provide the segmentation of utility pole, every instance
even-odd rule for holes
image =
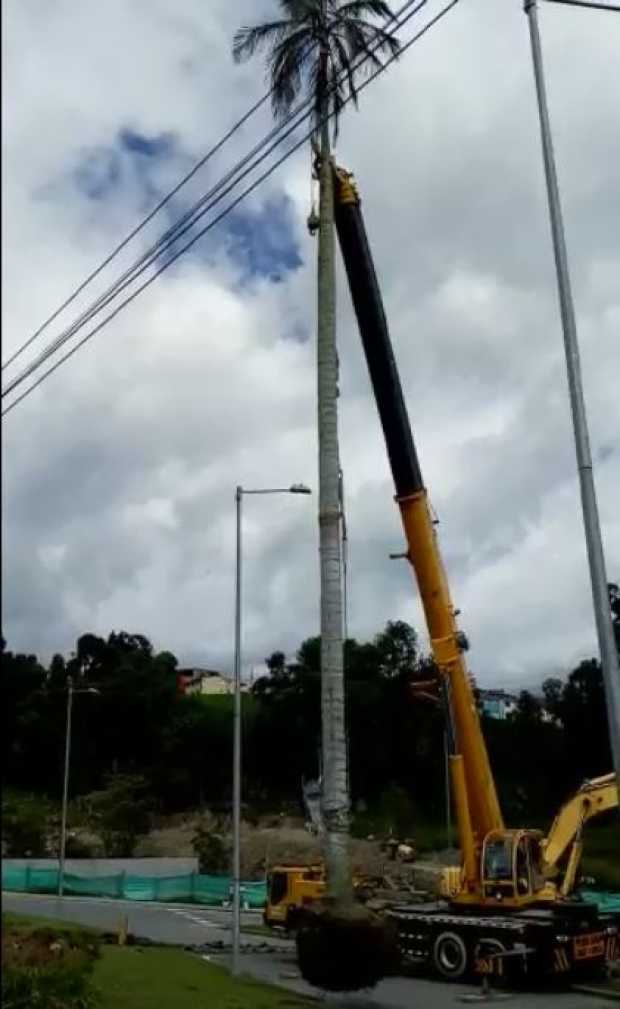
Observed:
[[[232,973],[238,976],[240,964],[240,829],[241,807],[241,513],[243,488],[237,485],[235,498],[236,502],[236,567],[235,590],[235,640],[234,663],[234,706],[233,759],[233,884]]]
[[[287,494],[308,495],[312,492],[305,484],[297,483],[285,488],[270,488],[248,489],[238,485],[235,493],[236,515],[235,613],[234,648],[234,705],[233,728],[233,805],[232,828],[233,832],[232,885],[232,974],[236,976],[240,970],[241,900],[241,795],[242,760],[242,701],[241,697],[242,641],[242,500],[244,495]]]
[[[73,693],[73,677],[67,676],[67,698],[65,744],[62,807],[58,887],[58,896],[62,898],[64,889],[64,879],[66,844],[67,812],[68,804],[68,793],[70,758]]]
[[[73,694],[84,694],[97,695],[101,692],[95,687],[81,688],[75,690],[73,678],[70,674],[67,678],[67,698],[65,744],[61,825],[60,850],[59,856],[58,897],[62,898],[64,890],[64,877],[66,848],[67,826],[68,795],[70,764]]]
[[[542,55],[538,23],[537,0],[524,0],[524,10],[528,18],[539,115],[543,156],[564,341],[579,479],[594,610],[604,683],[612,754],[618,785],[620,792],[620,668],[612,622],[599,516],[594,481],[586,412],[582,383],[577,332],[569,272],[560,198],[547,102]]]

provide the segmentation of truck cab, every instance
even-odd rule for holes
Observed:
[[[272,868],[267,876],[267,898],[263,914],[264,923],[271,927],[280,927],[291,931],[295,926],[294,919],[301,909],[322,897],[325,889],[325,877],[321,866],[278,865]]]

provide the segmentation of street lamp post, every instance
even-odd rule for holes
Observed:
[[[78,693],[85,694],[100,694],[99,690],[93,687],[76,690],[73,685],[73,676],[67,676],[67,698],[65,744],[62,807],[58,885],[58,897],[62,897],[64,890],[64,876],[66,845],[68,797],[71,739],[73,695]]]
[[[233,913],[232,932],[232,974],[239,974],[241,897],[240,890],[240,835],[241,813],[241,623],[242,562],[241,537],[242,501],[243,495],[256,494],[310,494],[311,490],[303,484],[294,484],[286,488],[246,489],[237,485],[235,497],[236,505],[236,566],[235,589],[235,639],[234,662],[234,717],[233,744],[233,895],[232,906]]]
[[[582,383],[577,332],[569,272],[560,198],[547,102],[537,11],[537,0],[524,0],[524,9],[528,18],[540,124],[542,147],[559,296],[581,497],[594,610],[604,683],[612,754],[619,788],[620,784],[620,669],[610,610],[605,562],[594,481],[586,411]]]

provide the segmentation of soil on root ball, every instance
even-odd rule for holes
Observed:
[[[371,988],[395,970],[398,962],[396,930],[392,924],[366,907],[358,905],[332,906],[324,904],[306,910],[296,935],[298,966],[302,976],[308,983],[325,991],[344,992]]]

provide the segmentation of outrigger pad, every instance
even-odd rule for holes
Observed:
[[[330,907],[325,905],[307,910],[297,933],[297,957],[299,970],[306,982],[325,991],[344,992],[372,988],[383,978],[393,972],[398,964],[397,933],[392,924],[367,908],[358,904]]]

